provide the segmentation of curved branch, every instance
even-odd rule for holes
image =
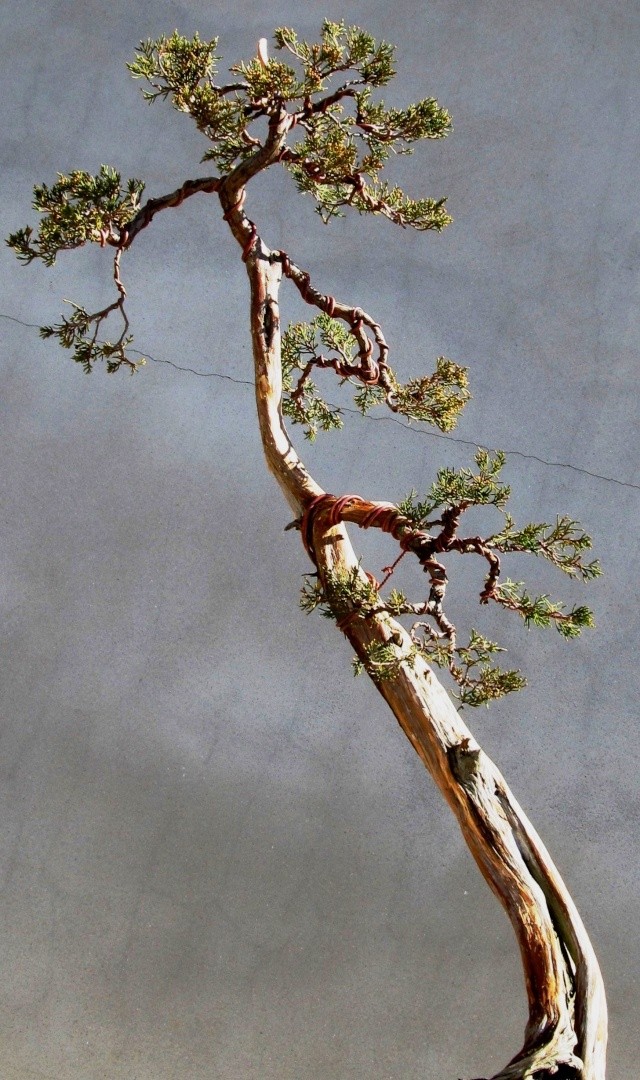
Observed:
[[[243,214],[243,209],[247,184],[251,178],[279,160],[288,132],[296,121],[282,105],[270,116],[267,137],[263,145],[253,154],[234,168],[219,186],[219,197],[224,212],[223,217],[228,223],[234,237],[243,249],[242,257],[245,262],[261,248],[255,224]]]
[[[389,348],[379,324],[361,308],[339,302],[332,296],[323,294],[311,284],[310,275],[297,266],[283,250],[270,253],[270,258],[281,263],[283,274],[293,282],[305,302],[331,317],[339,319],[347,324],[358,345],[359,365],[340,364],[340,369],[336,368],[338,374],[347,377],[355,376],[367,385],[379,385],[385,389],[389,395],[393,395],[393,385],[390,378],[388,360]],[[378,348],[377,360],[372,357],[372,344],[363,327],[370,329]]]
[[[310,101],[306,107],[297,114],[299,118],[305,119],[313,115],[324,113],[332,106],[345,98],[349,97],[354,98],[357,92],[354,88],[358,86],[366,86],[366,80],[362,78],[350,80],[342,85],[333,92],[314,102]]]
[[[197,193],[214,193],[219,190],[221,182],[218,177],[204,177],[185,181],[183,185],[168,195],[150,199],[142,206],[133,219],[123,228],[118,236],[109,236],[106,241],[112,245],[127,249],[138,234],[149,225],[156,214],[165,209],[179,206],[186,199]]]
[[[138,234],[149,225],[158,212],[181,205],[186,199],[198,193],[212,194],[220,192],[224,184],[226,191],[239,193],[249,179],[271,163],[270,158],[275,161],[287,131],[295,121],[282,110],[277,116],[271,119],[269,134],[264,146],[259,143],[259,150],[246,161],[241,163],[226,179],[213,176],[190,179],[169,194],[148,200],[119,234],[105,236],[105,242],[126,250]],[[227,93],[241,88],[245,85],[239,83],[220,88],[221,92]]]
[[[337,190],[341,187],[351,188],[349,195],[336,199],[335,206],[353,206],[357,210],[380,215],[403,228],[411,227],[422,230],[433,229],[440,229],[451,220],[448,215],[445,222],[430,219],[420,224],[406,213],[406,206],[395,206],[383,197],[377,197],[368,189],[363,173],[357,170],[351,173],[336,174],[326,170],[321,162],[306,158],[291,148],[282,149],[279,160],[300,170],[314,184],[332,187]],[[429,200],[431,210],[442,209],[445,199],[437,201]]]

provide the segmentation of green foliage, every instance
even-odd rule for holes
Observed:
[[[352,662],[356,676],[366,671],[377,681],[390,680],[397,677],[404,663],[413,668],[419,656],[427,663],[448,670],[460,690],[453,695],[464,705],[475,707],[487,704],[526,687],[526,681],[517,670],[503,670],[493,662],[493,655],[505,649],[471,629],[468,646],[453,648],[450,642],[435,635],[428,629],[422,637],[412,630],[412,642],[408,649],[402,650],[395,642],[375,643],[367,647],[364,659],[355,658]],[[386,601],[383,609],[392,614],[392,606]]]
[[[526,687],[526,681],[518,671],[501,669],[493,660],[496,653],[505,652],[504,648],[480,634],[472,627],[467,645],[454,647],[445,639],[426,633],[419,639],[414,638],[423,657],[430,663],[448,669],[460,689],[455,695],[462,705],[474,707],[487,704]]]
[[[532,522],[519,529],[504,508],[511,491],[499,478],[506,455],[479,449],[475,457],[477,469],[441,469],[429,493],[421,501],[413,491],[397,509],[417,533],[415,551],[431,576],[432,588],[427,601],[410,602],[403,591],[393,589],[386,599],[359,571],[342,578],[329,579],[326,593],[318,581],[302,596],[305,611],[320,606],[325,615],[339,620],[349,613],[358,618],[384,613],[394,618],[417,617],[410,630],[412,649],[401,649],[392,641],[371,646],[364,657],[353,662],[356,672],[366,670],[377,680],[395,678],[404,662],[414,666],[417,657],[448,670],[459,688],[457,695],[462,705],[479,706],[524,688],[526,681],[517,670],[505,670],[495,663],[495,654],[505,650],[472,628],[467,645],[458,645],[456,631],[442,610],[447,580],[443,565],[432,560],[447,552],[476,553],[489,561],[489,573],[480,599],[485,603],[491,600],[520,615],[527,626],[554,627],[567,639],[594,625],[593,613],[583,604],[568,609],[547,595],[531,596],[521,582],[499,581],[500,567],[496,552],[527,553],[544,557],[566,573],[589,581],[600,573],[597,562],[584,563],[582,557],[591,547],[591,541],[569,517],[558,517],[554,526]],[[488,538],[457,536],[460,516],[471,506],[492,506],[505,513],[505,529]],[[312,349],[315,339],[308,324],[301,324],[297,345]],[[403,545],[410,541],[411,532],[402,529]],[[440,518],[429,520],[436,511],[442,512]]]
[[[354,402],[364,416],[372,408],[387,402],[395,412],[412,420],[428,423],[445,432],[453,430],[465,405],[470,399],[467,370],[444,357],[437,357],[436,370],[433,374],[410,380],[406,385],[399,383],[394,373],[389,373],[393,389],[389,397],[381,386],[362,386],[354,396]]]
[[[109,374],[124,368],[134,373],[144,361],[135,361],[126,352],[133,339],[128,333],[128,321],[124,309],[125,291],[119,276],[119,262],[125,230],[138,211],[144,183],[132,178],[122,185],[120,173],[103,164],[97,176],[78,170],[66,175],[59,174],[59,180],[50,187],[43,185],[34,187],[33,208],[43,215],[36,238],[30,226],[9,236],[7,242],[16,252],[18,258],[26,264],[40,258],[48,267],[54,265],[58,252],[82,246],[87,242],[108,243],[117,248],[114,264],[114,277],[119,294],[117,300],[98,312],[91,314],[82,306],[68,302],[73,310],[69,317],[62,317],[61,323],[40,327],[40,336],[45,339],[56,337],[63,348],[72,351],[72,358],[89,374],[97,362],[104,361]],[[98,339],[99,330],[108,316],[119,311],[123,324],[122,332],[116,340]]]
[[[362,132],[362,138],[374,156],[378,154],[386,156],[389,144],[408,144],[424,139],[438,139],[447,135],[451,129],[451,119],[446,109],[442,108],[434,98],[426,98],[403,109],[390,108],[386,109],[383,102],[376,102],[372,100],[371,90],[367,88],[356,95],[357,123]],[[407,146],[394,146],[394,152],[399,153],[411,152]]]
[[[358,28],[325,19],[318,43],[300,40],[293,29],[282,27],[275,31],[275,47],[288,52],[295,66],[261,56],[234,65],[230,70],[239,80],[224,87],[215,83],[218,38],[203,42],[197,34],[191,39],[175,34],[141,42],[129,70],[134,78],[144,80],[150,88],[143,90],[146,100],[169,99],[177,110],[190,114],[199,130],[214,144],[202,160],[214,160],[224,173],[253,156],[263,143],[250,133],[251,124],[262,115],[275,116],[287,105],[305,136],[285,151],[281,159],[292,174],[300,191],[313,195],[317,210],[325,221],[342,214],[342,207],[351,206],[361,213],[379,214],[404,227],[440,230],[451,220],[443,199],[410,199],[400,188],[379,180],[379,174],[391,154],[409,153],[415,141],[445,137],[451,127],[449,114],[430,96],[404,109],[385,108],[383,101],[372,101],[372,90],[384,85],[394,76],[393,47]],[[336,76],[344,76],[344,81],[331,85]]]
[[[230,98],[224,88],[216,86],[213,81],[216,69],[218,38],[203,42],[197,33],[190,39],[176,33],[140,43],[135,60],[127,66],[133,78],[146,80],[151,89],[143,89],[143,95],[148,102],[169,98],[175,109],[190,115],[198,128],[214,145],[201,160],[214,160],[222,171],[228,171],[238,162],[250,156],[254,149],[244,137],[247,121],[243,96],[237,94]]]
[[[310,442],[314,442],[320,430],[326,432],[333,430],[340,430],[343,426],[343,420],[339,409],[330,407],[319,394],[315,385],[311,380],[307,379],[304,385],[304,391],[299,399],[293,401],[290,395],[282,397],[282,412],[292,423],[305,425],[304,437]]]
[[[366,647],[364,660],[356,657],[351,661],[355,677],[365,671],[377,682],[388,681],[396,679],[404,663],[413,668],[419,650],[413,645],[403,652],[399,646],[392,642],[373,643]]]
[[[104,244],[107,238],[119,239],[121,231],[136,213],[145,184],[137,179],[129,179],[123,187],[118,171],[102,164],[99,173],[95,176],[79,169],[67,175],[59,174],[59,179],[50,187],[44,184],[34,187],[33,208],[43,215],[36,238],[30,226],[19,230],[8,237],[6,242],[16,253],[21,262],[28,263],[40,258],[47,266],[53,266],[59,251],[80,247],[88,241]]]
[[[148,39],[137,47],[135,60],[126,66],[134,79],[145,79],[151,86],[152,90],[143,90],[143,96],[150,101],[157,98],[178,97],[177,107],[199,88],[205,80],[209,80],[216,72],[216,60],[220,59],[215,53],[218,43],[218,38],[203,42],[197,33],[190,39],[179,34],[176,30],[170,37],[162,36],[156,40]]]
[[[385,608],[388,613],[395,616],[401,615],[406,612],[408,603],[406,595],[401,590],[392,589],[389,595],[385,601]]]
[[[327,610],[324,604],[324,591],[321,582],[318,577],[307,574],[303,578],[303,583],[300,596],[300,609],[306,613],[310,613],[320,607],[320,614],[327,615]],[[333,617],[332,612],[329,617]]]
[[[397,507],[400,514],[409,521],[410,529],[401,526],[402,543],[417,553],[433,584],[427,601],[412,604],[402,592],[393,590],[387,599],[380,599],[376,609],[396,618],[408,615],[434,620],[415,622],[410,632],[415,647],[427,662],[446,668],[460,687],[459,698],[462,704],[482,705],[524,687],[525,681],[518,671],[501,669],[492,658],[504,649],[472,629],[467,646],[458,646],[456,631],[444,613],[443,604],[448,579],[445,567],[438,561],[446,552],[473,553],[485,558],[489,567],[480,602],[492,601],[519,614],[528,626],[555,627],[564,638],[573,638],[595,623],[590,608],[580,604],[568,609],[545,594],[532,597],[521,582],[500,581],[500,563],[497,553],[527,553],[545,558],[567,574],[589,580],[600,575],[597,561],[583,562],[584,553],[591,549],[591,540],[570,517],[558,517],[555,524],[529,523],[519,529],[504,508],[511,490],[499,479],[506,455],[481,449],[476,452],[476,470],[443,468],[426,496],[420,500],[414,491]],[[458,536],[461,515],[472,506],[493,506],[505,514],[505,529],[487,538]],[[388,678],[396,670],[387,656],[384,667]]]
[[[415,492],[411,492],[397,507],[417,528],[421,526],[435,509],[442,507],[456,509],[461,511],[473,505],[492,505],[500,509],[504,507],[510,495],[510,488],[497,479],[505,461],[505,454],[499,450],[492,456],[487,450],[479,449],[474,457],[478,468],[477,474],[466,468],[459,469],[445,468],[439,471],[429,493],[422,500],[418,500]]]
[[[412,420],[428,422],[445,432],[454,429],[460,413],[469,399],[467,369],[461,367],[445,357],[438,357],[436,371],[431,375],[411,380],[405,385],[397,384],[393,396],[394,410]]]
[[[361,81],[373,86],[383,86],[396,74],[393,65],[394,47],[384,42],[377,43],[373,37],[365,31],[355,26],[347,27],[345,22],[323,21],[320,41],[312,43],[299,39],[293,29],[286,27],[276,28],[274,35],[276,47],[281,50],[286,50],[299,61],[304,73],[304,93],[308,95],[320,93],[327,88],[327,82],[331,76],[339,72],[353,71],[359,74]]]
[[[72,359],[81,366],[85,374],[90,374],[98,361],[105,361],[107,374],[113,374],[123,367],[132,374],[145,363],[144,359],[135,361],[125,352],[133,339],[126,331],[127,325],[125,320],[125,329],[119,339],[114,342],[107,340],[98,340],[98,330],[104,319],[120,306],[116,303],[102,312],[92,315],[79,305],[71,304],[74,313],[68,318],[62,317],[61,323],[40,328],[40,336],[45,339],[56,337],[63,348],[73,350]]]
[[[453,220],[446,209],[446,197],[435,200],[431,198],[412,199],[404,193],[400,187],[390,185],[386,180],[369,186],[365,185],[351,200],[351,204],[362,213],[369,212],[380,214],[396,224],[422,231],[432,230],[439,232]]]
[[[387,399],[386,391],[379,385],[364,385],[358,389],[354,397],[354,402],[357,408],[363,415],[367,415],[370,410],[376,406],[385,404]]]
[[[355,675],[367,671],[377,682],[397,678],[403,664],[414,667],[418,657],[449,671],[460,690],[456,695],[462,705],[479,706],[521,689],[526,685],[526,681],[516,670],[504,670],[493,662],[494,655],[505,650],[472,628],[467,646],[459,647],[424,623],[419,621],[411,628],[411,644],[404,648],[393,640],[368,646],[363,657],[352,661]],[[347,573],[334,573],[328,577],[325,589],[317,576],[305,575],[300,604],[306,613],[318,609],[324,617],[340,621],[346,617],[365,619],[374,614],[385,613],[395,618],[408,614],[416,616],[416,605],[409,603],[404,592],[394,589],[384,600],[375,585],[357,567]]]
[[[308,323],[302,322],[290,325],[283,336],[282,345],[283,363],[290,367],[299,365],[302,357],[320,359],[319,347],[321,346],[337,355],[340,360],[352,363],[355,351],[354,338],[347,326],[341,321],[322,313]]]
[[[584,580],[589,580],[601,575],[601,569],[597,559],[585,564],[582,560],[582,554],[592,548],[592,539],[582,531],[578,523],[565,516],[557,518],[554,526],[544,523],[529,523],[518,530],[508,512],[505,517],[505,527],[500,533],[492,536],[487,542],[490,547],[501,552],[527,552],[547,559],[564,572],[572,576],[579,576]]]
[[[436,481],[432,487],[429,498],[433,507],[462,507],[474,505],[491,505],[501,508],[506,504],[510,494],[510,488],[499,481],[498,477],[505,461],[505,454],[499,450],[492,456],[487,450],[479,449],[474,457],[478,468],[477,474],[466,468],[458,470],[444,468],[438,472]]]
[[[446,209],[446,198],[434,199],[430,198],[412,199],[397,185],[393,186],[386,181],[364,182],[363,177],[376,171],[369,156],[357,160],[355,148],[346,134],[339,128],[329,128],[327,117],[313,124],[314,130],[325,126],[326,130],[317,132],[313,140],[305,140],[297,150],[297,156],[304,158],[302,163],[286,163],[300,192],[310,194],[316,202],[316,210],[326,225],[332,218],[344,216],[343,209],[349,206],[362,214],[370,213],[384,217],[395,224],[421,231],[440,231],[453,221]]]
[[[300,191],[313,193],[321,210],[325,205],[331,207],[331,198],[338,205],[344,205],[354,194],[355,173],[359,165],[357,148],[350,130],[352,123],[350,119],[344,116],[344,107],[338,102],[304,122],[307,136],[296,144],[294,158],[288,167]],[[326,220],[333,214],[324,215]]]
[[[305,86],[297,79],[295,71],[289,66],[272,58],[264,64],[258,59],[252,59],[249,63],[242,62],[232,67],[232,72],[243,76],[245,83],[244,91],[251,105],[271,107],[272,103],[294,101],[305,95]]]
[[[601,570],[597,560],[583,562],[583,555],[592,548],[591,538],[569,517],[558,517],[554,526],[544,523],[529,523],[518,529],[513,519],[504,509],[510,495],[510,488],[498,479],[506,457],[501,451],[492,454],[481,448],[476,454],[477,473],[465,468],[458,470],[447,468],[440,470],[430,492],[421,500],[413,490],[397,507],[414,528],[423,530],[441,526],[441,534],[434,536],[434,551],[475,552],[489,560],[491,571],[481,597],[483,603],[492,600],[520,614],[527,626],[547,627],[553,624],[564,637],[577,637],[582,629],[594,625],[593,615],[589,608],[579,605],[566,612],[562,603],[552,601],[548,595],[530,596],[522,582],[499,581],[499,567],[493,553],[525,553],[544,558],[570,576],[590,580],[600,575]],[[503,530],[488,537],[459,538],[457,532],[460,517],[469,507],[491,505],[506,514]],[[429,520],[437,509],[443,512],[438,520]]]
[[[372,101],[372,89],[386,84],[394,76],[393,47],[384,42],[377,43],[373,37],[357,27],[324,21],[320,43],[301,42],[293,30],[281,27],[275,34],[276,47],[288,50],[302,68],[300,84],[306,94],[301,117],[306,135],[285,161],[300,191],[312,195],[319,213],[325,222],[342,215],[342,207],[351,206],[360,212],[381,214],[398,224],[422,230],[443,228],[451,220],[445,209],[445,200],[410,199],[399,189],[379,180],[379,174],[391,154],[411,153],[411,144],[422,139],[442,138],[450,131],[451,123],[448,113],[432,98],[426,98],[404,109],[386,108],[383,101]],[[324,98],[314,102],[313,96],[328,91],[331,77],[343,72],[351,72],[353,76]],[[352,112],[346,109],[349,100],[354,104]]]
[[[452,660],[450,651],[439,643],[426,641],[419,644],[415,642],[403,653],[393,642],[373,644],[367,647],[364,659],[354,658],[352,662],[355,676],[367,671],[375,681],[387,681],[397,678],[403,665],[414,668],[418,655],[427,662],[449,670],[461,690],[454,694],[462,706],[478,707],[499,699],[526,686],[526,681],[518,671],[502,669],[488,660],[489,655],[497,651],[504,651],[494,643],[471,632],[475,637],[475,643],[456,651],[467,658],[464,668],[457,666]],[[477,665],[478,669],[472,676],[469,672]],[[478,641],[484,642],[482,646],[478,645]]]
[[[319,608],[323,617],[339,620],[353,611],[360,617],[365,617],[380,609],[380,600],[377,588],[363,573],[358,566],[347,572],[337,571],[327,576],[326,589],[317,577],[305,574],[301,595],[300,606],[307,613]]]
[[[150,102],[163,99],[190,116],[211,144],[202,160],[213,160],[224,175],[246,162],[241,182],[277,161],[289,169],[299,190],[312,196],[325,223],[350,207],[420,231],[440,231],[451,221],[444,199],[412,198],[380,176],[392,155],[411,153],[417,141],[444,138],[452,128],[449,114],[430,96],[404,108],[388,107],[372,93],[394,78],[394,49],[359,28],[325,19],[318,42],[304,41],[286,26],[275,30],[275,47],[289,54],[286,62],[260,55],[231,67],[235,82],[217,85],[218,39],[187,38],[177,33],[141,43],[128,70],[146,84],[142,94]],[[481,449],[475,454],[476,469],[442,468],[423,499],[412,492],[397,508],[405,519],[391,529],[404,550],[413,550],[431,579],[427,598],[415,603],[395,589],[383,600],[378,586],[357,568],[346,574],[306,580],[300,604],[340,623],[379,615],[412,619],[409,646],[393,639],[372,645],[355,665],[379,681],[396,677],[404,663],[413,666],[419,658],[447,669],[456,683],[461,704],[482,705],[524,686],[523,677],[494,663],[502,648],[472,629],[466,646],[457,645],[457,632],[443,610],[448,568],[439,559],[450,552],[479,554],[489,564],[480,602],[493,601],[519,614],[527,626],[553,626],[568,639],[594,624],[592,612],[581,604],[568,609],[545,594],[532,596],[521,582],[500,581],[500,554],[529,553],[547,560],[567,574],[589,581],[601,572],[596,560],[584,561],[592,541],[569,516],[518,527],[505,509],[511,490],[499,478],[506,455]],[[224,177],[188,182],[177,192],[139,207],[144,184],[133,178],[123,183],[117,171],[103,164],[95,176],[79,169],[34,189],[34,209],[42,215],[37,233],[29,226],[10,235],[7,241],[24,264],[39,259],[51,267],[59,252],[91,242],[115,246],[114,275],[118,299],[93,315],[74,303],[71,315],[41,329],[42,338],[55,337],[87,374],[101,361],[109,373],[141,366],[126,353],[132,340],[124,307],[126,293],[119,274],[120,255],[127,244],[126,227],[136,219],[129,240],[162,208],[177,205],[196,190],[219,190]],[[356,386],[355,404],[363,413],[384,402],[397,414],[450,431],[469,397],[467,370],[440,356],[433,373],[401,384],[386,362],[387,351],[380,329],[356,308],[343,321],[319,313],[310,323],[293,323],[282,337],[283,414],[305,428],[305,438],[342,426],[341,411],[323,398],[311,377],[315,369],[332,368],[340,380]],[[492,506],[505,515],[502,529],[487,538],[458,536],[461,515],[473,506]],[[124,323],[116,341],[99,337],[102,326],[116,312]],[[376,369],[371,336],[381,349]]]
[[[461,703],[476,707],[480,705],[488,705],[491,701],[499,699],[507,694],[521,690],[526,686],[526,679],[516,670],[504,670],[492,661],[496,653],[506,651],[501,646],[485,637],[472,628],[467,646],[456,648],[458,663],[452,665],[454,677],[461,688],[459,696]]]
[[[593,628],[595,624],[592,611],[585,606],[576,606],[567,612],[562,603],[551,601],[548,595],[531,596],[527,593],[523,582],[515,582],[508,579],[496,586],[495,600],[502,605],[519,613],[527,626],[548,627],[553,624],[561,635],[567,638],[577,637],[583,628]]]
[[[306,437],[314,438],[319,426],[325,430],[342,426],[339,410],[331,407],[320,396],[315,385],[309,378],[310,369],[333,367],[344,381],[356,383],[357,376],[350,376],[349,368],[356,368],[358,363],[356,338],[345,324],[322,313],[309,322],[291,324],[282,336],[282,360],[284,392],[283,413],[297,423],[308,424]],[[388,403],[393,411],[410,419],[431,423],[443,431],[453,430],[463,407],[469,399],[467,370],[440,356],[434,374],[400,384],[391,368],[387,370],[387,377],[392,390],[388,391],[379,385],[359,385],[353,401],[364,416],[375,405]],[[293,384],[297,373],[299,382]]]
[[[458,696],[461,704],[476,707],[483,705],[487,706],[493,701],[498,700],[509,693],[517,692],[527,686],[526,679],[516,670],[504,670],[495,665],[486,665],[481,667],[476,678],[467,680]]]
[[[264,143],[250,132],[251,123],[265,115],[279,117],[287,104],[304,137],[287,148],[283,142],[279,158],[292,170],[301,189],[315,193],[322,216],[338,214],[341,206],[351,205],[360,212],[380,214],[401,225],[421,229],[440,229],[450,221],[443,200],[412,199],[377,175],[391,153],[405,153],[416,140],[443,137],[451,127],[448,115],[432,97],[398,110],[373,101],[371,93],[394,77],[393,47],[357,27],[325,19],[318,43],[303,41],[288,27],[276,30],[276,47],[289,52],[295,67],[263,55],[232,67],[238,81],[217,86],[218,39],[202,40],[197,33],[190,38],[177,33],[141,42],[129,67],[132,76],[146,84],[142,92],[147,101],[169,100],[178,111],[187,112],[212,144],[202,160],[214,160],[225,174],[260,151]],[[36,236],[30,226],[11,234],[7,241],[22,261],[42,260],[52,266],[58,252],[90,241],[119,246],[125,237],[125,229],[139,211],[143,182],[132,179],[123,184],[117,171],[103,165],[96,176],[80,170],[59,177],[53,186],[40,185],[34,189],[34,208],[44,215]],[[440,357],[436,373],[401,386],[392,374],[395,408],[400,414],[434,423],[443,430],[450,430],[467,396],[465,371]],[[306,437],[342,426],[341,412],[324,401],[304,368],[285,359],[285,415],[306,427]],[[65,320],[49,334],[65,340],[73,328],[75,356],[89,370],[97,356],[125,363],[124,338],[114,343],[82,338],[79,315],[76,322]],[[354,337],[337,321],[322,323],[322,316],[312,324],[319,335],[318,346],[331,350],[331,365],[354,363]],[[358,389],[357,405],[365,411],[378,400],[391,397],[372,386]],[[292,385],[295,366],[299,368],[298,386]],[[314,347],[318,367],[324,364]]]
[[[321,397],[314,382],[309,378],[310,364],[319,360],[319,344],[337,353],[343,359],[349,346],[350,334],[339,321],[320,313],[311,323],[291,323],[283,335],[281,352],[282,358],[283,390],[282,407],[283,414],[295,424],[306,425],[305,438],[313,442],[319,430],[328,431],[342,428],[343,420],[339,409],[331,406]]]

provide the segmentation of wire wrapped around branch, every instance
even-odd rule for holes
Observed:
[[[401,512],[395,504],[365,500],[359,496],[350,494],[337,497],[326,492],[312,500],[306,508],[300,522],[300,527],[303,543],[311,559],[315,562],[313,542],[313,527],[320,515],[326,516],[325,527],[337,526],[342,521],[349,521],[364,529],[376,528],[393,536],[403,550],[415,552],[422,564],[438,550],[436,538],[425,532],[415,528],[408,517]]]
[[[379,386],[386,392],[389,404],[393,403],[394,384],[391,378],[388,362],[389,347],[378,323],[360,307],[352,307],[338,301],[332,296],[323,294],[312,285],[309,274],[295,265],[284,251],[272,252],[272,258],[281,262],[284,275],[295,284],[304,301],[330,317],[339,319],[346,323],[357,344],[358,364],[335,360],[325,365],[334,367],[338,375],[346,378],[355,377],[368,386]],[[378,348],[377,358],[373,356],[373,343],[365,328],[370,331]]]
[[[313,575],[316,581],[303,587],[301,605],[308,611],[320,606],[323,614],[335,619],[339,629],[349,637],[354,621],[384,614],[393,618],[410,615],[417,619],[409,629],[410,647],[392,635],[385,644],[373,643],[353,662],[356,673],[365,669],[378,681],[395,677],[401,664],[413,664],[419,655],[429,664],[447,668],[459,688],[458,697],[462,705],[482,705],[523,687],[526,683],[518,671],[501,669],[494,661],[494,655],[505,650],[471,627],[468,644],[460,644],[456,627],[444,610],[448,582],[447,569],[438,556],[442,552],[475,553],[489,561],[489,570],[480,599],[483,604],[491,599],[521,612],[517,597],[501,594],[498,584],[500,565],[498,556],[478,537],[458,538],[451,524],[454,515],[443,514],[439,520],[429,523],[429,531],[416,525],[399,507],[387,502],[372,502],[351,494],[336,496],[326,492],[312,499],[297,522],[305,548],[317,567],[316,553],[327,532],[342,522],[350,521],[362,528],[377,528],[394,537],[402,552],[381,582],[358,566],[350,575]],[[409,552],[414,552],[430,581],[428,596],[419,602],[412,602],[401,592],[394,589],[384,598],[381,593],[399,560]]]

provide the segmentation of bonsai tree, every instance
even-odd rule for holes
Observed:
[[[546,849],[494,765],[475,740],[460,713],[522,689],[525,678],[495,662],[502,648],[473,626],[454,626],[447,608],[447,587],[455,556],[476,556],[483,569],[480,605],[496,604],[524,620],[527,626],[554,627],[566,639],[594,624],[587,606],[568,607],[503,575],[503,555],[532,555],[546,560],[571,577],[588,580],[599,573],[598,563],[589,559],[590,539],[569,516],[547,523],[517,524],[507,509],[510,491],[500,477],[505,454],[479,449],[468,469],[443,468],[397,505],[342,491],[327,493],[311,476],[291,439],[290,428],[299,426],[308,440],[343,425],[343,411],[323,398],[316,373],[330,369],[363,414],[380,407],[413,422],[451,431],[469,397],[467,371],[449,358],[439,357],[432,372],[404,382],[394,368],[381,325],[351,297],[335,297],[286,251],[268,247],[269,222],[254,222],[248,188],[258,174],[275,166],[288,170],[302,195],[311,196],[323,223],[351,211],[385,218],[393,225],[425,232],[443,230],[451,221],[444,198],[411,197],[382,176],[392,154],[410,154],[418,141],[444,138],[452,127],[448,112],[429,96],[402,109],[386,107],[378,92],[394,77],[394,48],[358,28],[325,20],[318,42],[301,41],[289,27],[275,30],[276,60],[262,39],[256,57],[231,67],[231,81],[217,81],[217,41],[173,35],[142,42],[129,68],[148,101],[167,100],[196,123],[215,173],[186,181],[174,192],[142,202],[144,184],[103,165],[96,175],[76,170],[35,188],[33,208],[41,214],[38,228],[21,228],[7,239],[21,261],[53,265],[59,253],[93,242],[113,252],[113,301],[93,312],[74,302],[58,324],[40,328],[43,338],[57,338],[87,374],[102,364],[108,373],[136,372],[142,363],[132,344],[121,265],[123,255],[160,212],[175,208],[196,194],[215,196],[245,265],[250,285],[249,312],[258,418],[265,458],[290,508],[288,529],[296,529],[311,564],[301,595],[301,607],[332,619],[354,648],[354,671],[370,676],[451,807],[475,861],[511,920],[521,953],[529,1011],[522,1049],[492,1079],[604,1080],[607,1026],[605,996],[597,960],[576,908]],[[390,534],[398,554],[379,579],[357,558],[346,525]],[[315,312],[310,321],[281,326],[279,290],[288,282]],[[495,531],[480,535],[465,528],[465,513],[478,506],[495,514]],[[416,566],[412,592],[393,587],[393,571],[402,559]],[[449,690],[437,679],[433,668],[441,669]]]

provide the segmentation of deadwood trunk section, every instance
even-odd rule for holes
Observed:
[[[419,657],[413,668],[403,664],[396,678],[376,685],[455,814],[466,841],[482,873],[512,921],[521,952],[529,1010],[523,1049],[491,1080],[604,1080],[607,1023],[604,990],[596,957],[576,908],[546,849],[491,760],[482,751],[431,670]],[[255,363],[257,405],[262,441],[267,462],[295,515],[300,516],[311,500],[323,493],[300,461],[283,425],[281,410],[281,373],[278,293],[282,267],[250,230],[247,219],[233,213],[232,196],[222,198],[235,237],[243,245],[251,289],[251,330]],[[343,525],[331,526],[315,515],[312,544],[321,578],[356,567],[358,562]],[[386,615],[349,620],[344,631],[360,658],[371,643],[402,642],[409,650],[410,638],[402,626]]]

